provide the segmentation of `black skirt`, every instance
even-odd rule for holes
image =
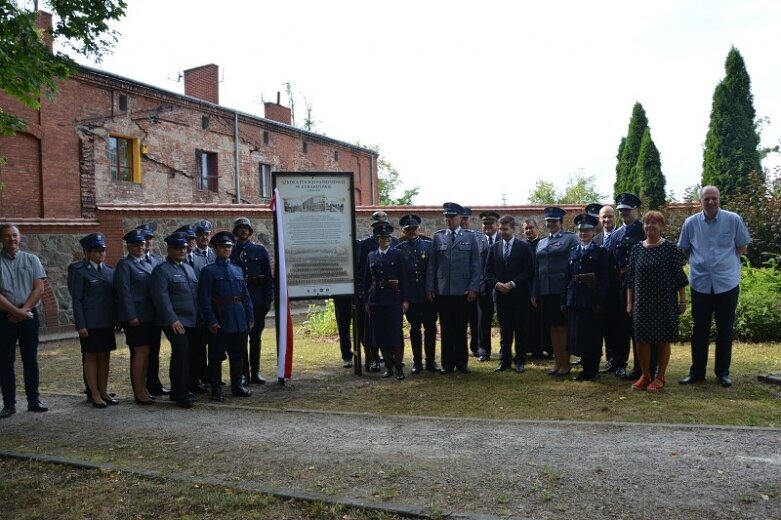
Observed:
[[[402,311],[400,303],[391,305],[379,305],[370,307],[370,323],[374,344],[379,347],[398,348],[403,347],[404,342],[402,324]]]
[[[160,340],[160,327],[152,322],[143,322],[136,326],[130,326],[127,322],[123,322],[123,329],[125,333],[127,347],[151,346]]]
[[[544,327],[557,326],[563,326],[567,325],[567,319],[561,310],[561,295],[542,295],[540,299],[542,310]]]
[[[110,327],[107,328],[88,328],[88,337],[80,337],[81,350],[82,354],[89,353],[93,353],[108,352],[116,350],[116,342],[114,328]]]

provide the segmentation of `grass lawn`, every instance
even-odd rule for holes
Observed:
[[[306,336],[297,329],[294,350],[293,377],[282,390],[275,384],[253,388],[256,394],[241,403],[251,406],[378,413],[382,414],[465,417],[470,418],[639,422],[781,427],[781,387],[757,382],[756,375],[781,370],[781,344],[734,344],[731,374],[735,384],[731,389],[720,388],[710,374],[707,384],[680,386],[676,381],[687,374],[690,362],[689,345],[674,344],[667,386],[660,394],[631,391],[629,383],[621,381],[611,374],[604,375],[600,383],[583,383],[547,376],[551,361],[530,361],[524,374],[509,371],[493,373],[497,361],[482,363],[470,358],[471,375],[453,374],[446,376],[428,373],[415,376],[408,373],[405,382],[380,378],[377,373],[356,377],[351,370],[342,368],[337,339]],[[77,340],[44,344],[41,350],[41,391],[78,395],[82,387],[80,351]],[[128,369],[129,357],[127,347],[119,346],[113,354],[109,388],[123,398],[131,398]],[[274,382],[276,361],[273,329],[266,329],[263,337],[262,374]],[[167,381],[168,344],[164,343],[161,363],[163,380]],[[406,361],[411,366],[411,352],[407,344]],[[18,382],[21,391],[21,366],[17,366]],[[118,345],[124,345],[124,338],[118,335]],[[494,336],[494,348],[498,348],[498,338]]]

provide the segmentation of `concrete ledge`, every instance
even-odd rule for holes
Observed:
[[[757,381],[772,384],[776,384],[781,385],[781,372],[774,372],[776,373],[765,374],[763,375],[761,374],[757,376]]]

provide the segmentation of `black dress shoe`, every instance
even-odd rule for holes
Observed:
[[[525,365],[521,364],[516,364],[516,369],[515,369],[517,373],[522,373],[526,371]]]
[[[455,368],[460,372],[464,374],[468,374],[472,372],[471,371],[467,366],[460,366]]]
[[[454,372],[454,368],[443,368],[445,367],[441,368],[440,373],[442,375],[446,375],[450,374]]]
[[[596,374],[590,374],[586,372],[581,372],[572,378],[575,381],[598,381],[599,379],[599,375],[595,373]]]
[[[261,373],[253,373],[251,377],[251,383],[254,384],[262,385],[266,383],[266,380],[259,374]]]
[[[414,374],[419,374],[422,370],[423,368],[421,363],[413,363],[413,368],[412,366],[411,373]]]
[[[48,407],[46,407],[38,398],[34,401],[28,402],[28,411],[35,412],[44,412],[48,411]]]
[[[623,376],[619,376],[621,380],[630,381],[635,381],[639,379],[642,375],[641,371],[637,369],[633,369],[631,373],[627,373]]]
[[[94,408],[103,409],[104,409],[108,407],[108,404],[104,402],[97,402],[93,400],[92,405]]]
[[[209,389],[203,382],[199,381],[191,385],[190,390],[192,393],[197,394],[204,394],[209,392]]]
[[[620,367],[616,369],[615,374],[619,379],[624,380],[627,378],[627,373],[626,368],[622,367]]]
[[[402,367],[397,367],[395,370],[396,379],[399,380],[403,380],[405,379],[405,375]]]
[[[425,366],[426,371],[433,372],[439,372],[440,368],[436,362],[431,362],[433,363],[427,363]]]
[[[224,394],[220,391],[216,391],[211,393],[211,400],[215,402],[224,402]]]
[[[506,370],[511,367],[510,366],[510,365],[505,363],[501,363],[493,370],[496,372],[498,372]]]
[[[384,378],[389,378],[389,377],[393,376],[393,370],[390,368],[386,368],[384,372],[382,373],[381,377]]]
[[[242,385],[238,386],[231,387],[231,395],[235,397],[248,397],[252,395],[252,393],[249,389]]]
[[[149,388],[147,389],[149,394],[153,396],[159,396],[170,395],[170,390],[162,386],[155,388]]]
[[[732,386],[732,381],[730,377],[726,375],[718,377],[718,382],[722,387],[727,388]]]
[[[478,359],[479,362],[484,362],[492,360],[490,355],[482,354],[484,355],[479,356]]]
[[[119,401],[115,399],[111,398],[107,399],[104,399],[104,402],[108,405],[118,405],[119,403]]]
[[[135,401],[136,404],[143,406],[155,405],[156,401],[152,399],[150,399],[143,401],[139,399],[136,398]]]
[[[342,367],[345,368],[352,368],[352,360],[345,360],[343,363]]]
[[[16,410],[15,405],[5,405],[0,412],[0,419],[7,418],[16,413]]]
[[[690,375],[688,375],[679,381],[680,384],[686,385],[698,383],[703,382],[705,381],[704,377],[698,377]]]
[[[192,400],[188,399],[182,399],[178,400],[175,400],[175,404],[179,407],[188,409],[193,407],[194,406],[194,402]]]

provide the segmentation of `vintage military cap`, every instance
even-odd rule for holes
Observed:
[[[182,232],[186,234],[188,239],[195,239],[197,235],[196,234],[195,229],[190,225],[184,225],[175,230],[177,231],[175,232]]]
[[[156,222],[149,222],[151,223],[146,223],[138,225],[135,229],[143,230],[146,238],[155,238],[155,233],[157,226]]]
[[[371,216],[371,226],[373,227],[381,223],[390,223],[386,212],[382,211],[375,211]]]
[[[145,232],[140,229],[135,229],[130,231],[123,236],[123,240],[127,243],[140,243],[145,242]]]
[[[102,248],[106,248],[105,237],[102,233],[93,233],[84,237],[79,241],[84,250],[88,250]]]
[[[164,241],[169,245],[167,246],[178,247],[183,247],[187,245],[187,237],[186,233],[180,232],[175,232],[165,237]]]
[[[391,224],[387,222],[379,222],[373,228],[373,232],[374,236],[379,237],[390,237],[393,230],[393,228]]]
[[[595,216],[587,213],[583,213],[576,216],[574,220],[577,229],[592,229],[597,226],[599,220]]]
[[[584,209],[585,212],[590,215],[597,217],[599,216],[599,213],[603,206],[604,205],[602,205],[598,203],[594,203],[587,205]]]
[[[227,231],[222,231],[213,235],[208,243],[213,246],[218,245],[228,245],[233,246],[235,243],[235,238],[233,234]]]
[[[245,226],[249,228],[250,234],[254,233],[251,223],[249,219],[245,217],[240,217],[234,221],[233,226],[233,233],[235,236],[237,228],[241,226]]]
[[[635,209],[641,206],[641,202],[640,198],[635,195],[631,193],[622,193],[616,196],[616,208],[620,210],[623,209]]]
[[[420,217],[414,214],[410,214],[402,217],[399,221],[399,225],[404,229],[421,226],[420,225],[422,221]]]
[[[493,223],[499,220],[500,216],[497,212],[493,211],[485,211],[480,213],[479,217],[483,223]]]
[[[193,224],[196,233],[210,233],[212,229],[212,225],[210,221],[203,219]]]
[[[562,220],[566,213],[565,211],[558,207],[545,207],[544,210],[544,220]]]
[[[445,202],[443,205],[443,215],[448,216],[464,215],[464,208],[458,204],[453,202]]]
[[[472,215],[472,213],[471,209],[467,207],[463,207],[462,210],[463,208],[462,214],[461,212],[462,217],[468,217]]]

